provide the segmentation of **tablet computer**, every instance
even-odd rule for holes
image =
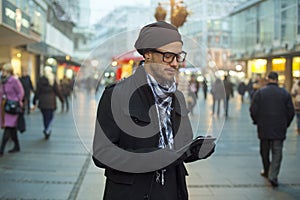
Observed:
[[[202,143],[202,145],[209,144],[213,143],[216,139],[217,138],[209,136],[205,137],[203,136],[199,136],[197,137],[187,144],[185,145],[181,148],[176,151],[179,152],[180,152],[188,150],[191,145],[196,145],[198,143]]]

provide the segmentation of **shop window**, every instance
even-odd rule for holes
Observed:
[[[300,77],[300,57],[294,57],[292,63],[292,73],[293,77]]]
[[[284,58],[275,58],[273,59],[272,60],[272,71],[285,71],[285,67],[286,59]]]
[[[255,59],[257,60],[253,60],[249,61],[249,64],[248,64],[251,69],[251,72],[255,74],[264,74],[266,73],[266,69],[267,61],[266,59]]]

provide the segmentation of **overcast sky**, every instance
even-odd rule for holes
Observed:
[[[90,23],[91,25],[94,24],[100,19],[111,11],[116,7],[124,5],[149,5],[151,0],[90,0],[90,7],[91,11],[90,18]]]

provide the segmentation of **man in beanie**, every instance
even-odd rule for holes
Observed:
[[[278,174],[279,174],[282,156],[283,143],[286,137],[286,132],[294,116],[294,109],[291,97],[289,93],[285,89],[278,86],[278,74],[275,72],[270,72],[268,75],[268,84],[264,87],[258,90],[254,95],[253,100],[250,107],[250,112],[253,123],[257,125],[258,137],[260,140],[260,154],[262,159],[263,169],[260,174],[264,177],[267,178],[273,187],[278,187]],[[270,150],[272,155],[272,159],[270,161]]]
[[[186,53],[182,49],[183,43],[180,35],[176,27],[163,21],[159,21],[145,26],[140,31],[135,47],[145,60],[143,64],[139,66],[133,75],[128,78],[106,88],[99,102],[93,147],[93,159],[96,166],[105,169],[106,182],[103,200],[110,200],[188,200],[188,195],[185,177],[187,172],[183,163],[190,162],[209,157],[214,151],[215,143],[211,140],[205,140],[207,148],[201,151],[203,140],[192,143],[193,135],[183,94],[176,89],[175,76],[181,63],[185,61]]]

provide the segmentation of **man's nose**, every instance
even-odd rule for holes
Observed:
[[[177,69],[178,69],[179,63],[179,61],[178,63],[176,58],[175,56],[170,64],[171,67]]]

